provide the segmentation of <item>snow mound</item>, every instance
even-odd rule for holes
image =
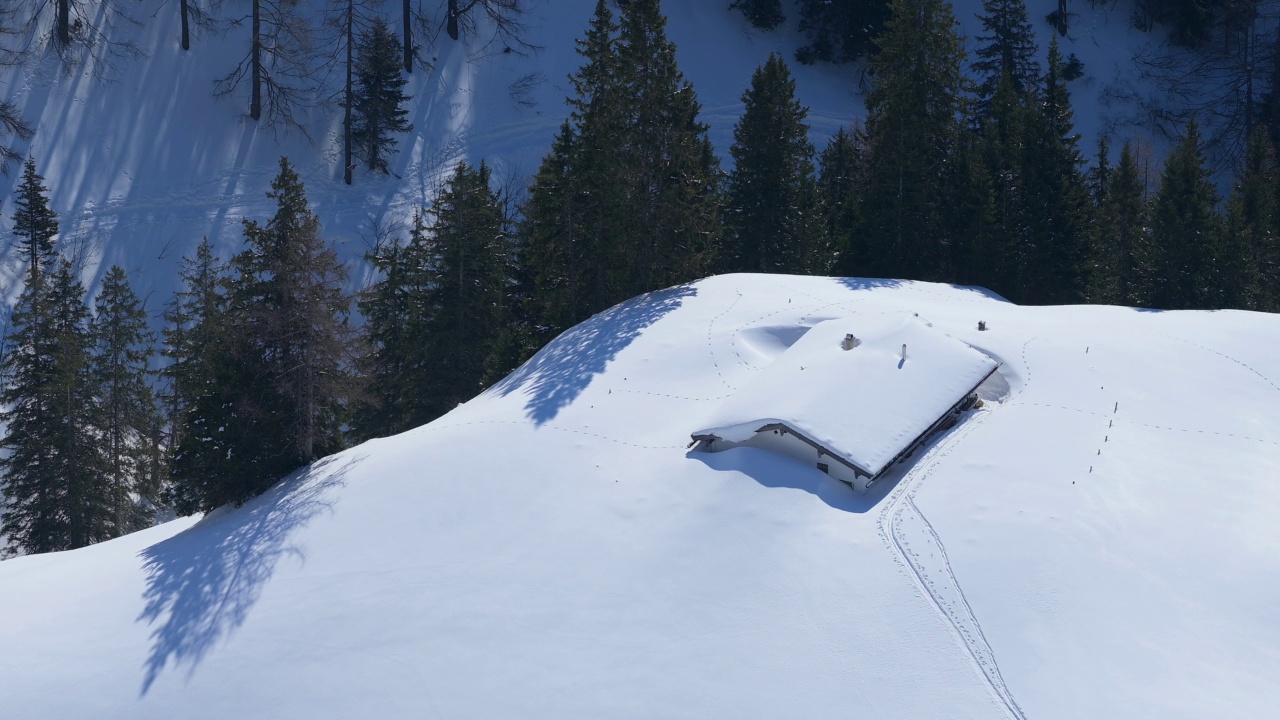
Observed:
[[[766,424],[783,424],[857,466],[864,473],[874,478],[953,407],[976,389],[995,369],[997,362],[909,314],[874,317],[829,320],[815,326],[770,365],[726,400],[712,417],[711,426],[693,433],[694,437],[715,436],[731,442],[743,442]]]
[[[1244,312],[1142,312],[1117,307],[1017,307],[970,288],[906,281],[735,275],[709,279],[625,302],[566,332],[505,382],[429,425],[327,458],[239,509],[173,523],[86,549],[0,562],[0,714],[8,720],[95,717],[151,719],[260,717],[453,717],[592,718],[827,717],[844,711],[884,719],[932,717],[1055,720],[1084,717],[1270,719],[1279,703],[1280,483],[1280,317]],[[1002,362],[1008,397],[978,409],[862,495],[798,460],[747,447],[714,454],[687,451],[689,428],[708,426],[722,403],[768,370],[743,348],[740,334],[759,327],[812,327],[793,347],[820,332],[823,318],[889,319],[906,313]]]

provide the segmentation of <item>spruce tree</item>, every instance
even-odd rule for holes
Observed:
[[[1280,312],[1280,169],[1266,129],[1259,126],[1251,136],[1244,160],[1227,205],[1227,240],[1222,250],[1222,256],[1228,263],[1225,305],[1269,312]]]
[[[860,211],[861,193],[865,172],[865,134],[859,126],[846,129],[842,127],[829,140],[820,157],[820,171],[818,179],[818,188],[821,204],[826,220],[826,231],[837,254],[836,268],[839,273],[852,276],[861,274],[869,262],[859,228],[861,217]]]
[[[742,97],[746,110],[734,129],[735,141],[730,151],[735,165],[729,176],[725,220],[729,230],[722,265],[728,271],[799,273],[824,273],[831,265],[831,248],[819,202],[812,159],[815,151],[808,138],[807,109],[795,99],[795,84],[782,57],[772,53],[764,64],[753,73],[751,84]]]
[[[578,191],[575,170],[581,170],[571,163],[575,152],[575,138],[569,123],[565,122],[553,142],[551,150],[542,162],[522,206],[519,234],[522,239],[521,263],[530,276],[532,291],[528,300],[529,314],[536,318],[536,326],[532,329],[533,343],[540,346],[560,332],[586,318],[588,308],[597,306],[594,276],[603,274],[606,267],[598,265],[598,259],[608,246],[604,238],[583,231],[583,218],[588,217],[592,196]]]
[[[234,441],[243,423],[235,417],[241,372],[248,369],[236,365],[237,348],[232,333],[228,294],[230,282],[226,266],[214,254],[211,244],[205,238],[192,256],[185,258],[179,270],[180,287],[166,310],[165,357],[170,361],[164,370],[167,390],[166,407],[171,485],[167,499],[180,513],[188,514],[213,508],[251,492],[237,487],[237,467],[244,454]]]
[[[572,78],[571,121],[563,128],[530,189],[525,206],[521,252],[528,264],[532,304],[548,312],[538,319],[544,337],[633,295],[700,277],[709,270],[719,242],[719,171],[695,95],[675,64],[674,46],[665,37],[665,21],[655,0],[634,0],[622,6],[621,21],[616,24],[606,0],[598,0],[588,33],[577,45],[585,63]],[[566,277],[571,284],[563,289],[556,284]]]
[[[572,284],[561,293],[536,279],[540,275],[550,277],[548,272],[535,272],[535,295],[562,294],[570,299],[571,312],[564,316],[547,315],[541,319],[552,335],[621,300],[625,273],[630,272],[626,246],[622,240],[622,229],[631,219],[626,207],[628,189],[623,178],[625,159],[622,139],[628,137],[630,118],[624,101],[617,34],[619,29],[606,0],[599,0],[585,36],[575,43],[584,64],[571,79],[574,94],[566,100],[571,110],[571,122],[563,127],[551,150],[538,179],[561,185],[542,200],[556,203],[560,217],[553,232],[566,231],[570,233],[561,244],[541,249],[537,244],[552,237],[530,236],[525,243],[531,259],[553,263],[551,271],[568,266]],[[553,171],[556,165],[565,168],[563,183],[542,171]],[[542,190],[536,181],[530,193],[530,203]],[[540,210],[544,215],[552,210],[549,204]]]
[[[735,0],[730,5],[730,9],[739,9],[753,26],[767,30],[777,27],[785,18],[782,12],[780,0]]]
[[[1063,63],[1055,37],[1051,42],[1038,112],[1032,114],[1024,159],[1026,234],[1025,265],[1022,273],[1024,296],[1031,302],[1060,304],[1078,301],[1082,294],[1083,251],[1092,219],[1092,205],[1083,171],[1083,159],[1078,146],[1079,136],[1075,129],[1069,93],[1062,75]]]
[[[434,273],[425,300],[432,313],[426,325],[429,356],[422,367],[431,369],[429,377],[421,378],[432,385],[428,394],[433,406],[427,409],[436,417],[474,396],[512,368],[508,367],[512,338],[510,324],[512,310],[507,300],[511,243],[499,196],[490,188],[490,172],[483,162],[477,169],[461,162],[432,209],[434,218],[429,266]]]
[[[434,397],[440,383],[428,347],[442,339],[431,336],[435,312],[432,302],[433,286],[438,280],[433,264],[433,243],[421,213],[415,212],[408,241],[389,243],[370,254],[369,259],[381,277],[362,294],[359,305],[363,318],[367,352],[362,368],[369,384],[354,421],[354,435],[364,439],[391,435],[427,423],[439,415],[440,408]]]
[[[707,273],[719,244],[720,217],[719,163],[708,136],[708,126],[699,120],[700,107],[693,89],[676,65],[675,46],[665,36],[666,19],[660,12],[658,0],[631,0],[622,9],[618,46],[619,110],[630,109],[625,136],[617,139],[622,146],[618,178],[622,183],[624,205],[613,210],[615,217],[630,213],[631,221],[621,226],[621,246],[630,261],[614,301],[701,277]]]
[[[810,42],[796,53],[796,59],[803,64],[818,62],[845,63],[876,53],[875,38],[880,34],[891,14],[889,0],[845,0],[837,2],[830,0],[800,0],[800,29]]]
[[[352,101],[352,141],[370,171],[389,172],[388,157],[397,143],[392,134],[412,132],[412,125],[405,120],[409,112],[403,105],[408,99],[404,92],[406,80],[401,73],[402,61],[398,39],[381,18],[377,18],[365,32],[361,33],[355,70],[355,86]]]
[[[1088,264],[1089,300],[1096,303],[1141,306],[1148,305],[1152,278],[1149,209],[1137,162],[1130,144],[1125,142],[1117,163],[1110,173],[1106,189],[1099,204]]]
[[[92,381],[96,390],[98,411],[98,425],[106,458],[106,481],[114,486],[114,495],[122,503],[117,509],[116,525],[126,532],[149,526],[154,518],[155,503],[159,499],[161,470],[158,466],[159,418],[149,380],[153,338],[143,306],[130,287],[125,271],[114,265],[103,278],[93,323]]]
[[[947,276],[951,228],[948,213],[952,162],[960,139],[966,84],[963,74],[964,51],[950,6],[942,0],[894,0],[892,17],[878,40],[879,52],[871,61],[873,85],[867,97],[869,147],[863,230],[876,264],[866,270],[874,275],[920,279],[940,279]]]
[[[980,285],[1006,292],[998,281],[997,271],[1005,264],[1004,248],[998,244],[1000,239],[996,232],[996,199],[993,180],[983,156],[982,136],[970,132],[963,134],[952,163],[952,186],[949,196],[953,226],[950,241],[951,281],[965,284]]]
[[[1034,98],[1020,97],[1008,77],[1004,76],[988,103],[977,146],[990,198],[990,221],[981,243],[971,243],[966,264],[972,275],[965,281],[980,282],[1016,302],[1027,301],[1025,272],[1031,263],[1028,221],[1028,154],[1034,155],[1037,149],[1027,147],[1035,110],[1030,101]]]
[[[24,165],[22,178],[15,194],[15,210],[13,218],[13,233],[17,238],[21,252],[28,265],[28,285],[38,284],[40,274],[53,254],[55,238],[59,230],[56,215],[50,206],[47,196],[48,190],[43,184],[43,177],[37,173],[33,158],[28,157]]]
[[[1110,148],[1109,141],[1106,135],[1102,135],[1099,139],[1098,149],[1094,164],[1087,174],[1088,183],[1095,205],[1101,206],[1106,200],[1107,194],[1111,181],[1113,169],[1110,162]]]
[[[15,307],[0,366],[0,402],[6,431],[0,445],[6,452],[0,461],[3,483],[4,513],[0,529],[8,538],[10,552],[38,553],[74,549],[117,536],[125,530],[118,522],[118,510],[125,499],[107,477],[105,457],[101,447],[90,358],[91,341],[84,289],[65,260],[47,277],[25,288]]]
[[[986,108],[1001,82],[1007,81],[1015,95],[1021,98],[1035,92],[1040,70],[1036,57],[1038,51],[1028,17],[1024,0],[983,0],[983,14],[978,16],[986,35],[978,35],[979,47],[972,67],[981,78],[978,93],[980,108]]]
[[[247,248],[232,260],[237,275],[232,294],[232,310],[237,313],[237,327],[255,366],[261,367],[270,387],[258,415],[269,422],[276,436],[269,452],[285,471],[341,448],[341,416],[345,399],[353,389],[350,367],[354,346],[347,320],[350,300],[343,290],[347,271],[321,237],[318,219],[309,209],[302,182],[285,157],[280,160],[280,170],[267,195],[278,204],[275,215],[264,225],[246,219],[244,231]],[[277,478],[268,474],[262,481],[271,483]]]
[[[1222,221],[1217,209],[1219,198],[1201,147],[1198,126],[1194,118],[1188,124],[1183,139],[1167,157],[1159,191],[1154,201],[1152,226],[1154,239],[1152,306],[1166,309],[1212,308],[1218,304],[1219,279],[1215,259],[1222,232]]]

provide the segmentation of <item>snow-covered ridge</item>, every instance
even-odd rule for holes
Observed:
[[[824,717],[852,712],[872,717],[1060,718],[1268,718],[1280,700],[1280,628],[1273,601],[1280,589],[1280,485],[1280,367],[1280,318],[1247,312],[1142,312],[1116,307],[1018,307],[971,288],[902,281],[734,275],[653,293],[610,309],[565,333],[501,384],[428,426],[339,453],[246,505],[80,550],[0,562],[0,704],[6,717],[219,718],[252,710],[263,717]],[[781,343],[831,317],[876,317],[914,313],[1000,362],[1009,387],[867,494],[858,494],[812,467],[765,451],[689,452],[688,433],[707,425],[720,402],[761,374],[761,327]]]

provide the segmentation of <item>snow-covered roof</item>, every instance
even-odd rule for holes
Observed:
[[[912,315],[890,315],[871,318],[853,317],[829,320],[818,324],[723,403],[711,417],[708,427],[692,434],[695,438],[712,436],[733,442],[743,442],[767,425],[782,424],[871,475],[876,475],[997,368],[995,360]],[[848,333],[860,342],[848,351],[841,346]]]

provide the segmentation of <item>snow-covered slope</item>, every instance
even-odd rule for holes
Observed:
[[[66,74],[52,55],[31,67],[0,68],[0,97],[16,102],[39,131],[31,146],[62,222],[64,248],[87,250],[86,279],[91,285],[113,263],[125,268],[155,314],[173,289],[175,264],[206,235],[227,254],[240,249],[242,218],[267,218],[272,209],[265,195],[282,154],[298,168],[325,231],[345,258],[357,262],[381,230],[401,228],[414,208],[429,205],[449,168],[459,159],[491,162],[499,181],[519,189],[536,169],[566,111],[567,78],[581,63],[573,44],[585,29],[595,0],[533,0],[524,38],[541,50],[509,53],[486,32],[471,43],[455,43],[441,35],[433,50],[433,68],[415,71],[410,80],[412,135],[404,137],[388,178],[359,173],[354,187],[343,186],[337,140],[341,117],[334,103],[326,102],[303,115],[310,137],[263,129],[247,118],[247,87],[220,100],[212,97],[212,81],[230,71],[247,50],[246,29],[195,34],[190,53],[179,49],[178,3],[169,0],[143,0],[122,4],[142,25],[115,24],[114,37],[132,41],[147,54],[145,59],[118,58],[104,80],[84,70]],[[768,34],[753,30],[726,1],[668,0],[662,4],[681,67],[696,88],[717,153],[727,162],[733,126],[742,112],[740,97],[754,69],[774,50],[790,60],[803,41],[793,22]],[[1086,77],[1072,84],[1086,151],[1116,114],[1099,104],[1105,88],[1126,74],[1131,45],[1147,38],[1127,30],[1127,2],[1096,7],[1074,3],[1075,27],[1063,48],[1085,60]],[[800,98],[809,106],[812,136],[819,149],[837,128],[863,118],[860,68],[792,65]],[[976,18],[981,0],[958,0],[954,8],[972,47],[981,28]],[[0,259],[0,295],[16,296],[16,250],[8,248]],[[0,183],[0,216],[10,217],[17,172]],[[1043,48],[1053,32],[1033,2],[1031,18]],[[361,286],[366,278],[357,270],[352,283]],[[305,0],[304,7],[321,7],[319,0]]]
[[[0,714],[7,718],[441,717],[606,718],[810,717],[947,718],[1270,718],[1280,703],[1280,528],[1280,317],[1240,312],[1144,312],[1112,307],[1019,308],[975,289],[911,282],[739,275],[714,278],[624,302],[569,331],[493,389],[428,426],[335,455],[249,504],[76,551],[0,562]],[[807,464],[753,449],[691,454],[685,446],[725,396],[754,377],[809,327],[832,317],[873,316],[912,312],[999,360],[1004,381],[977,411],[867,495],[857,495]]]

